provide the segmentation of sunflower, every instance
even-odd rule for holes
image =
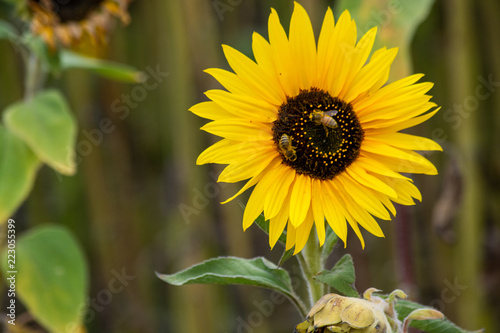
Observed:
[[[364,245],[359,225],[375,236],[383,237],[383,232],[374,217],[389,221],[396,212],[393,203],[412,205],[415,199],[421,200],[421,194],[410,178],[400,173],[437,174],[436,167],[414,150],[441,150],[440,146],[430,139],[398,132],[426,121],[438,111],[427,93],[433,84],[428,82],[416,83],[424,75],[416,74],[386,85],[390,68],[398,49],[379,48],[370,56],[377,29],[371,29],[356,43],[357,28],[348,11],[344,11],[336,23],[331,9],[326,12],[317,45],[309,17],[302,6],[295,2],[288,37],[281,24],[276,11],[272,9],[268,22],[269,41],[254,32],[252,46],[255,62],[229,46],[223,45],[223,51],[233,72],[214,68],[205,70],[228,90],[210,90],[205,93],[210,100],[194,105],[190,111],[211,121],[201,129],[223,138],[200,154],[196,164],[214,163],[228,164],[217,181],[230,182],[249,181],[226,203],[255,185],[244,211],[243,228],[247,229],[262,212],[269,223],[269,243],[272,248],[286,228],[286,250],[295,246],[295,254],[302,250],[314,226],[321,246],[325,240],[326,222],[345,244],[349,224]]]
[[[88,36],[93,43],[96,44],[103,41],[112,23],[112,16],[119,17],[123,23],[128,23],[130,19],[127,10],[129,0],[72,0],[68,1],[52,0],[27,0],[30,9],[33,15],[31,19],[31,29],[34,34],[40,35],[51,48],[55,49],[57,40],[65,46],[76,45],[84,36]]]

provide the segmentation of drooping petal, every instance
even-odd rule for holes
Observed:
[[[296,229],[288,219],[287,230],[287,235],[285,248],[287,251],[291,249],[295,244],[296,238]]]
[[[311,204],[311,192],[312,188],[311,183],[311,178],[307,176],[301,175],[297,175],[295,178],[295,182],[291,194],[290,215],[290,219],[293,225],[297,228],[304,220]]]
[[[266,151],[260,152],[260,154],[245,159],[231,164],[224,169],[219,176],[218,181],[223,182],[232,183],[247,179],[252,177],[258,174],[264,170],[273,160],[277,158],[275,153],[274,148],[270,148]]]
[[[269,242],[271,249],[274,247],[280,236],[283,232],[289,218],[290,196],[290,192],[284,200],[283,205],[277,215],[270,219],[269,236]],[[288,238],[287,241],[288,244]]]
[[[312,227],[314,223],[314,218],[313,218],[311,209],[309,209],[305,219],[303,223],[299,226],[296,229],[296,235],[294,255],[300,252],[304,247],[307,242],[308,239],[311,232]]]
[[[275,185],[271,188],[267,194],[264,206],[264,210],[266,218],[272,218],[281,211],[285,200],[285,198],[289,197],[290,192],[289,190],[294,181],[296,176],[296,171],[286,166],[281,165],[276,168],[271,176],[275,181]]]

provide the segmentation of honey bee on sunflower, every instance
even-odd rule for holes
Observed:
[[[227,45],[222,47],[232,72],[214,68],[205,70],[227,88],[207,91],[206,95],[210,100],[194,105],[190,111],[211,121],[201,129],[223,138],[198,156],[197,164],[213,163],[228,164],[217,180],[224,182],[248,181],[231,200],[249,188],[255,186],[246,206],[243,218],[243,228],[247,229],[262,212],[269,223],[269,243],[272,248],[286,228],[286,250],[295,247],[294,254],[302,251],[314,226],[321,246],[324,242],[326,222],[345,244],[349,225],[365,246],[359,225],[377,237],[383,237],[383,232],[374,217],[389,221],[396,212],[394,204],[413,205],[414,199],[421,200],[421,194],[410,178],[400,173],[438,174],[433,164],[415,151],[442,150],[435,141],[422,137],[399,132],[419,124],[432,117],[438,110],[427,93],[434,85],[429,82],[418,82],[424,75],[416,74],[387,84],[390,68],[398,49],[377,49],[370,57],[377,30],[372,27],[358,42],[356,24],[348,11],[343,11],[336,23],[331,9],[327,9],[317,44],[308,14],[300,4],[295,3],[288,35],[282,26],[275,10],[271,11],[268,22],[269,41],[257,33],[252,34],[254,61]]]
[[[93,44],[104,43],[107,34],[114,23],[113,17],[119,18],[123,23],[127,24],[130,19],[127,9],[130,0],[26,0],[31,16],[31,29],[34,34],[41,36],[48,45],[53,49],[60,43],[65,46],[75,46],[84,38],[88,37]]]

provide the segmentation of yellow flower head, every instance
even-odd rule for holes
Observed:
[[[124,23],[128,23],[130,19],[127,10],[129,0],[86,0],[66,1],[44,0],[27,0],[29,6],[33,14],[31,21],[31,29],[35,35],[40,35],[51,48],[55,48],[57,41],[66,46],[74,45],[78,43],[83,37],[88,36],[94,44],[101,42],[105,39],[106,33],[109,29],[112,23],[112,16],[118,16]]]
[[[210,90],[205,93],[210,100],[193,106],[190,111],[211,121],[201,129],[224,138],[203,152],[197,160],[198,164],[213,163],[228,164],[219,177],[221,182],[236,182],[249,179],[240,191],[228,201],[255,185],[244,212],[243,228],[247,229],[262,212],[269,222],[270,247],[273,247],[285,229],[287,233],[286,249],[295,248],[295,254],[303,248],[314,224],[321,246],[325,239],[325,220],[345,244],[348,223],[365,246],[359,225],[376,236],[383,237],[383,232],[373,216],[386,220],[396,213],[393,202],[406,205],[414,205],[414,198],[421,200],[421,195],[410,179],[399,173],[437,174],[435,166],[413,150],[442,150],[433,140],[398,132],[428,120],[438,111],[426,112],[436,106],[426,94],[432,87],[432,82],[416,83],[423,75],[416,74],[386,85],[391,64],[398,50],[382,48],[370,55],[376,34],[376,28],[371,29],[357,42],[356,26],[348,11],[343,12],[336,24],[331,9],[327,10],[317,45],[309,17],[302,6],[295,2],[288,37],[280,23],[277,13],[272,9],[268,23],[269,42],[258,34],[253,34],[253,50],[255,62],[229,46],[223,45],[224,53],[234,73],[219,69],[206,70],[228,90]]]

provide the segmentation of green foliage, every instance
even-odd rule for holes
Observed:
[[[391,1],[342,0],[337,2],[338,13],[347,8],[356,20],[360,33],[364,33],[374,26],[378,26],[379,30],[386,30],[378,34],[376,42],[379,46],[386,46],[390,47],[395,46],[404,47],[408,47],[413,37],[418,26],[427,18],[434,1],[435,0],[423,0],[415,1],[411,0]]]
[[[223,285],[236,284],[249,285],[262,287],[278,291],[292,298],[294,293],[288,272],[278,267],[274,264],[263,257],[259,257],[251,259],[246,259],[234,257],[217,257],[219,258],[210,259],[187,269],[171,275],[161,274],[156,274],[159,278],[168,283],[174,285],[197,284],[219,284]]]
[[[0,125],[0,219],[0,224],[5,223],[10,214],[14,211],[27,196],[32,188],[36,173],[41,163],[28,146],[20,139],[14,135],[4,127]]]
[[[130,66],[110,61],[88,57],[68,50],[61,50],[60,55],[60,64],[62,69],[78,68],[90,70],[104,77],[118,81],[135,83],[133,82],[141,82],[144,77],[143,73]]]
[[[344,295],[350,297],[359,297],[358,293],[354,287],[355,277],[355,272],[354,267],[353,260],[350,254],[346,254],[339,260],[331,270],[326,270],[321,272],[317,275],[314,278],[320,282],[324,283],[332,287],[339,292]]]
[[[25,142],[33,151],[39,159],[61,173],[69,175],[74,174],[76,167],[74,159],[74,147],[76,139],[76,121],[70,110],[65,98],[56,90],[48,90],[39,93],[29,100],[15,103],[8,107],[4,113],[4,121],[7,128]]]
[[[0,20],[0,38],[5,39],[11,39],[17,37],[17,34],[15,28],[9,23],[3,20]]]
[[[16,244],[15,267],[16,273],[16,295],[23,303],[35,319],[51,332],[69,332],[68,327],[74,329],[81,326],[86,307],[86,298],[88,291],[88,268],[82,251],[72,235],[64,228],[57,226],[46,226],[32,229],[18,238]],[[7,254],[5,250],[2,259],[2,268],[7,278],[12,276],[6,271],[13,270],[7,266]]]
[[[463,330],[450,321],[446,319],[442,320],[438,319],[434,319],[430,320],[415,320],[411,322],[410,326],[429,333],[471,333],[472,331]],[[405,300],[397,300],[395,303],[395,308],[398,314],[398,318],[402,321],[413,311],[417,309],[428,308],[420,304]]]
[[[329,227],[326,228],[325,242],[322,247],[321,262],[324,264],[333,251],[333,250],[339,239],[338,237],[333,230]]]

